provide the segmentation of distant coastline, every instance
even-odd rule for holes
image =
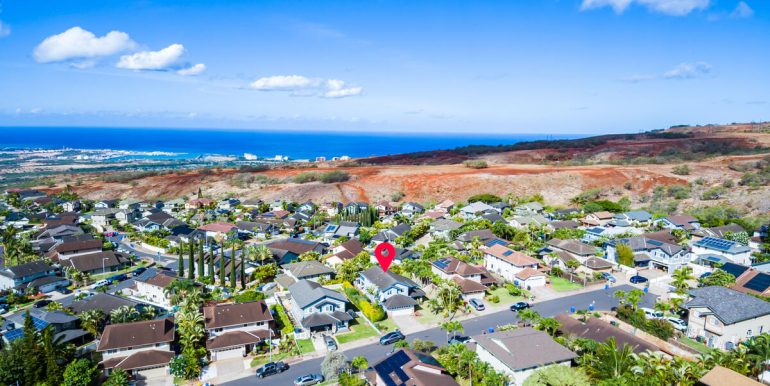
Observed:
[[[346,156],[354,158],[447,149],[470,145],[501,145],[527,141],[549,139],[571,139],[584,137],[580,135],[511,134],[438,134],[416,133],[394,134],[355,132],[290,132],[233,130],[118,128],[49,127],[0,127],[0,149],[75,149],[125,151],[127,157],[138,158],[161,159],[173,158],[178,159],[217,155],[241,157],[247,153],[262,158],[271,158],[279,155],[294,159],[314,159],[319,156],[328,158]]]

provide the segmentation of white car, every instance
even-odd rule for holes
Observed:
[[[648,319],[660,319],[664,318],[664,313],[660,311],[658,311],[648,308],[641,308],[641,309],[644,313],[645,317]]]
[[[678,318],[672,317],[667,317],[666,320],[676,329],[683,332],[687,331],[688,326],[686,322],[683,320]]]

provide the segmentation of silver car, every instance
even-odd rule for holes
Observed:
[[[683,332],[687,330],[688,326],[686,322],[683,320],[678,318],[672,317],[667,317],[666,320],[676,329]]]
[[[296,386],[304,386],[315,385],[324,382],[324,376],[320,374],[310,374],[302,376],[295,379],[294,384]]]

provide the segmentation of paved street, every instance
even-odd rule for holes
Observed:
[[[608,310],[617,305],[617,300],[612,297],[613,293],[618,290],[628,291],[635,288],[629,285],[620,285],[607,290],[602,289],[538,303],[532,308],[543,316],[551,317],[569,311],[571,306],[577,309],[587,309],[590,304],[594,303],[594,310]],[[242,378],[221,384],[232,386],[257,384],[290,385],[296,377],[310,373],[320,373],[320,367],[323,357],[292,364],[287,372],[260,380],[256,379],[254,375],[255,369],[249,369]],[[508,310],[504,310],[466,320],[462,322],[465,329],[464,335],[472,335],[481,334],[485,329],[516,322],[515,313]],[[378,344],[370,344],[364,346],[343,351],[349,360],[356,356],[365,356],[371,364],[381,359],[391,350],[392,346],[384,347]],[[407,335],[407,340],[412,341],[416,339],[432,341],[440,345],[446,344],[446,333],[437,327]],[[639,306],[650,307],[654,305],[656,296],[648,294]]]

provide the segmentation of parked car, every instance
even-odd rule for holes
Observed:
[[[683,332],[687,331],[687,327],[688,329],[687,323],[683,320],[678,318],[672,317],[667,317],[666,320],[676,329]]]
[[[336,351],[338,347],[337,344],[333,338],[327,335],[324,335],[323,338],[328,351]]]
[[[639,275],[635,275],[630,278],[629,281],[634,284],[639,284],[648,282],[648,279],[645,277]]]
[[[529,303],[521,301],[516,303],[515,303],[510,306],[510,310],[513,311],[517,311],[529,308],[530,307]]]
[[[260,290],[264,292],[269,290],[275,288],[277,284],[275,282],[271,282],[263,285]]]
[[[57,290],[59,293],[64,294],[71,294],[73,291],[66,287],[58,287]]]
[[[47,299],[45,300],[41,300],[37,302],[36,301],[33,305],[34,308],[43,308],[52,303],[54,301],[50,300],[47,300]]]
[[[485,310],[485,306],[483,302],[481,300],[475,299],[471,299],[469,302],[470,305],[477,311],[483,311]]]
[[[257,378],[263,378],[268,376],[281,373],[289,369],[288,365],[281,361],[277,362],[269,362],[265,364],[256,371]]]
[[[704,279],[711,275],[713,273],[711,272],[706,272],[699,276],[700,279]]]
[[[644,313],[645,317],[648,319],[660,319],[664,318],[664,313],[660,311],[658,311],[648,308],[641,308],[641,309]]]
[[[6,314],[4,313],[8,312],[6,305],[0,305],[0,314]]]
[[[396,342],[405,339],[405,337],[401,332],[397,330],[386,334],[381,337],[380,340],[380,344],[383,345],[388,345]]]
[[[118,275],[114,275],[108,278],[107,281],[111,284],[122,281],[127,280],[128,278],[126,274],[116,274]]]
[[[618,280],[611,274],[607,272],[602,272],[601,274],[603,278],[609,282],[614,283]]]
[[[132,271],[132,276],[136,277],[137,276],[141,275],[143,273],[148,269],[144,267],[138,267]]]
[[[296,386],[304,386],[315,385],[324,382],[325,379],[323,375],[319,374],[309,374],[307,375],[301,376],[295,379],[294,384]]]
[[[103,279],[95,282],[92,286],[92,288],[98,288],[100,287],[109,285],[110,283],[108,280],[104,279]]]
[[[452,345],[453,344],[463,344],[471,342],[473,342],[473,339],[467,336],[457,335],[455,335],[448,340],[448,344]]]

